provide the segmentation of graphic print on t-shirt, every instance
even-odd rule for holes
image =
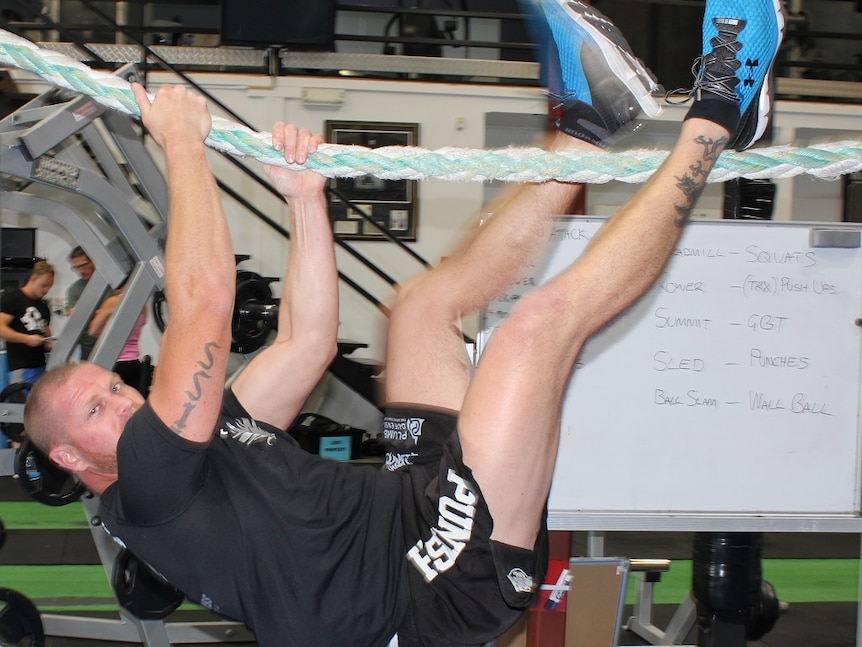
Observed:
[[[250,445],[264,441],[267,445],[273,445],[276,438],[275,434],[264,430],[259,427],[256,421],[248,418],[243,418],[225,422],[224,427],[219,430],[220,437],[225,439],[229,438],[243,444]]]
[[[33,332],[40,332],[46,329],[47,323],[38,309],[34,306],[28,306],[25,311],[20,320],[25,329],[28,333]]]

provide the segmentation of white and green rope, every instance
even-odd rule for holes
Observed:
[[[432,178],[454,181],[499,181],[539,182],[555,179],[566,182],[603,183],[614,180],[630,183],[644,182],[667,156],[667,151],[639,149],[621,152],[547,151],[537,148],[510,148],[487,150],[452,148],[430,149],[398,146],[377,148],[324,144],[304,166],[328,177],[354,177],[367,174],[384,179],[405,179],[420,180]],[[709,178],[709,182],[721,182],[741,177],[752,179],[776,179],[805,174],[821,179],[836,179],[843,175],[862,170],[862,141],[842,141],[800,148],[787,146],[768,147],[742,152],[727,151],[722,154]],[[62,54],[38,46],[7,31],[0,30],[0,66],[10,66],[36,74],[52,84],[91,97],[103,106],[139,117],[139,111],[128,82],[115,75],[95,70]],[[264,163],[293,168],[270,145],[270,133],[258,132],[226,119],[214,117],[207,145],[235,156],[250,156]]]

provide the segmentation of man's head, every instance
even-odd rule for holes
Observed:
[[[26,283],[22,288],[22,292],[31,299],[43,299],[48,293],[53,286],[55,274],[54,266],[46,261],[36,261]]]
[[[95,265],[80,245],[76,247],[69,253],[69,259],[72,269],[77,272],[81,279],[88,281],[95,270]]]
[[[117,442],[129,418],[145,401],[137,390],[124,384],[117,375],[93,363],[83,362],[65,364],[51,370],[38,380],[30,392],[25,405],[24,424],[28,436],[55,464],[79,477],[82,482],[98,495],[117,478],[116,454]]]

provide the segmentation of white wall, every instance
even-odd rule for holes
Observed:
[[[486,124],[488,113],[527,116],[525,123],[540,124],[542,120],[528,117],[545,115],[547,101],[539,89],[488,84],[477,85],[295,76],[271,77],[209,73],[192,78],[260,131],[267,131],[278,118],[324,133],[326,119],[365,122],[414,122],[419,124],[419,146],[432,149],[444,147],[483,148],[489,140],[494,147],[502,145],[498,126],[491,138]],[[447,254],[479,213],[487,185],[430,180],[420,182],[418,200],[419,225],[417,241],[409,246],[432,264]],[[807,145],[822,139],[862,139],[862,106],[791,102],[777,103],[773,143]],[[842,182],[819,182],[805,177],[778,181],[775,218],[783,220],[842,220]],[[241,207],[226,198],[225,205],[230,221],[236,251],[254,257],[243,266],[269,276],[279,276],[285,263],[285,244],[269,227],[248,216]],[[355,355],[382,360],[384,317],[347,287],[342,287],[341,337],[372,344],[367,351]],[[213,165],[219,177],[284,226],[287,222],[285,210],[274,198],[213,153]],[[400,283],[422,270],[419,264],[384,242],[362,242],[351,244]],[[686,107],[669,106],[661,117],[624,142],[625,148],[670,147]],[[597,215],[610,214],[638,187],[615,182],[588,187],[588,212]],[[47,233],[39,238],[40,253],[57,263],[62,271],[52,294],[61,295],[72,278],[64,257],[72,243],[60,235]],[[391,289],[342,252],[338,253],[339,268],[387,304],[392,297]],[[342,106],[304,106],[301,100],[303,88],[335,88],[345,91]],[[721,185],[709,186],[695,215],[712,218],[721,216]],[[18,73],[21,91],[36,91],[42,87],[40,80]],[[173,79],[160,73],[149,73],[150,89]],[[524,145],[524,128],[513,129],[511,143]],[[158,337],[154,334],[145,351],[154,352]],[[262,167],[251,159],[251,166],[259,172]]]

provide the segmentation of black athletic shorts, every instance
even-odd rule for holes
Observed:
[[[408,613],[398,632],[399,647],[465,647],[487,643],[509,628],[531,603],[544,578],[548,560],[547,510],[540,534],[532,551],[489,540],[494,522],[469,468],[464,465],[457,429],[457,413],[447,410],[430,409],[409,405],[390,406],[384,419],[387,468],[403,476],[403,517],[411,597]]]

